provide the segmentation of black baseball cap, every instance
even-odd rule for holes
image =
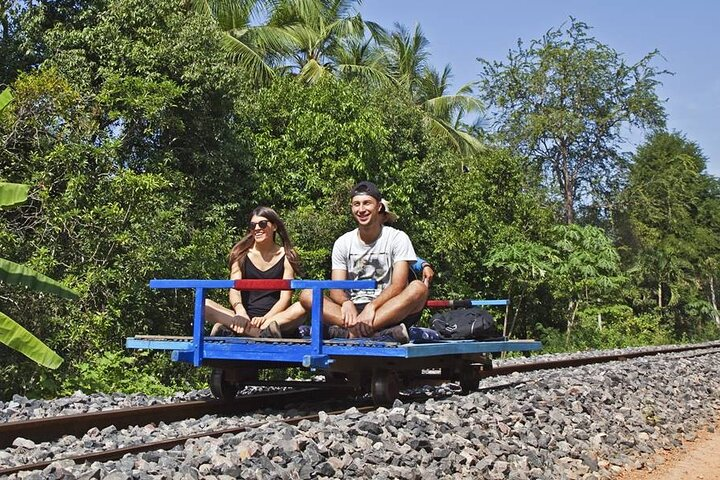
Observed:
[[[382,197],[377,187],[374,183],[367,181],[361,181],[352,188],[351,193],[351,198],[352,198],[358,195],[368,195],[374,198],[379,202],[381,201]]]

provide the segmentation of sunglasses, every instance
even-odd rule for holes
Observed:
[[[249,222],[249,229],[251,230],[255,230],[258,225],[261,229],[265,229],[268,225],[269,221],[267,220],[262,220],[258,222]]]

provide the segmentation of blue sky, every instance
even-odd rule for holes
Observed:
[[[622,54],[627,63],[634,63],[653,50],[658,49],[663,58],[656,58],[655,66],[675,73],[671,76],[662,76],[658,94],[666,103],[668,129],[683,133],[687,139],[698,144],[708,160],[708,173],[720,176],[720,64],[720,34],[716,33],[720,19],[720,2],[708,0],[509,0],[503,1],[461,0],[364,0],[359,8],[364,19],[374,21],[389,29],[398,21],[411,29],[418,22],[430,42],[431,62],[440,69],[447,63],[452,65],[455,87],[477,79],[480,68],[477,57],[489,60],[504,60],[509,50],[515,48],[518,37],[526,41],[540,38],[548,30],[559,27],[572,16],[590,25],[593,36]]]

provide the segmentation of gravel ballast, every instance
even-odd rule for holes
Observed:
[[[657,465],[661,453],[694,439],[701,430],[714,431],[720,409],[720,352],[702,355],[678,353],[572,368],[532,372],[484,379],[478,392],[463,396],[450,394],[452,386],[421,389],[433,397],[424,402],[401,403],[365,414],[351,409],[339,415],[322,414],[319,422],[304,421],[295,427],[282,423],[280,415],[256,414],[248,417],[228,418],[206,417],[202,419],[117,430],[113,428],[88,432],[83,438],[65,437],[59,442],[38,444],[19,438],[13,447],[0,451],[0,467],[54,458],[63,450],[67,456],[87,450],[139,443],[209,428],[214,430],[271,419],[267,425],[241,434],[191,440],[171,451],[148,452],[114,461],[79,466],[67,461],[57,461],[43,471],[27,472],[9,478],[99,478],[118,479],[141,478],[166,479],[223,478],[445,478],[538,479],[610,478],[626,470]],[[32,401],[19,397],[0,406],[0,419],[15,419],[31,405],[35,411],[82,410],[77,400],[61,399],[48,402]],[[113,408],[104,396],[84,396],[91,399],[104,398],[86,408]],[[142,396],[118,396],[125,402],[164,401]],[[205,393],[192,392],[187,399],[202,397]],[[561,356],[544,356],[554,360]]]

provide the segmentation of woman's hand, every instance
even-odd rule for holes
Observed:
[[[263,325],[266,319],[267,318],[263,316],[261,317],[253,317],[250,322],[251,325],[255,327],[261,328]]]
[[[238,334],[243,334],[248,325],[249,321],[248,319],[240,315],[236,315],[231,318],[229,322],[226,326],[234,332]]]

